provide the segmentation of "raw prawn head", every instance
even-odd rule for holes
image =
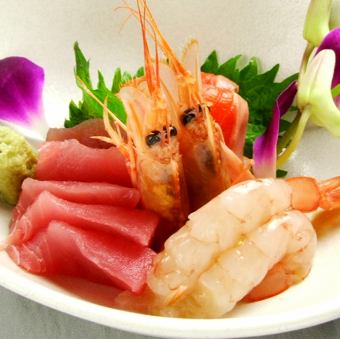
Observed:
[[[225,144],[221,130],[212,117],[209,108],[202,95],[202,85],[198,47],[198,42],[194,40],[190,41],[183,54],[183,60],[180,62],[161,32],[145,0],[137,0],[138,7],[143,9],[148,27],[148,32],[154,40],[159,45],[168,61],[160,62],[159,67],[161,85],[169,103],[175,109],[180,130],[178,134],[181,152],[183,159],[184,172],[190,198],[191,209],[195,210],[237,181],[252,177],[247,167]],[[127,6],[132,14],[138,17],[137,11]]]
[[[105,127],[110,136],[110,141],[120,148],[127,160],[133,184],[141,192],[141,200],[145,208],[156,212],[161,218],[161,223],[156,236],[159,246],[171,234],[177,230],[187,220],[188,210],[188,198],[183,170],[182,159],[179,150],[178,129],[176,114],[173,108],[168,102],[162,90],[160,80],[157,43],[155,60],[152,60],[146,35],[145,16],[141,8],[137,12],[141,28],[144,51],[144,60],[145,76],[140,79],[131,81],[122,87],[118,94],[124,105],[127,115],[127,125],[122,127],[113,114],[104,106],[104,119]],[[123,127],[127,137],[122,137],[121,128]],[[114,124],[110,121],[109,116],[113,118]]]

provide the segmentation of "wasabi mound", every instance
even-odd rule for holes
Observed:
[[[37,155],[29,143],[19,134],[7,127],[0,125],[0,200],[11,205],[15,205],[18,199],[21,188],[22,181],[27,177],[33,176],[35,167],[37,160]]]

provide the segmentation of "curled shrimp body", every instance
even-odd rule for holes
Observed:
[[[210,113],[209,108],[202,95],[202,86],[198,48],[198,42],[192,39],[183,52],[183,60],[179,61],[177,57],[160,31],[145,0],[137,0],[137,4],[145,11],[148,26],[154,34],[153,38],[159,45],[168,61],[159,64],[162,87],[169,101],[176,111],[178,123],[181,127],[178,135],[180,144],[180,149],[183,159],[184,172],[190,198],[191,209],[195,210],[210,200],[242,177],[242,179],[253,177],[238,156],[233,156],[230,149],[225,156],[226,147],[221,129],[216,123]],[[136,16],[136,11],[129,7],[130,12]],[[240,172],[234,173],[235,167]]]
[[[287,180],[273,179],[249,180],[233,186],[190,215],[186,224],[165,242],[164,250],[156,256],[153,269],[148,278],[148,285],[160,302],[155,312],[163,315],[187,317],[219,317],[232,309],[236,303],[257,287],[253,294],[248,296],[250,300],[259,300],[276,294],[303,279],[309,273],[316,246],[316,236],[312,225],[302,212],[312,211],[319,207],[326,209],[340,207],[340,176],[318,184],[314,178],[299,177]],[[272,278],[279,276],[284,278],[278,281]]]
[[[205,317],[209,318],[222,316],[229,311],[250,291],[263,280],[269,270],[279,260],[282,269],[286,270],[288,278],[292,280],[290,284],[297,283],[305,277],[310,270],[316,247],[316,235],[311,223],[305,215],[297,210],[276,214],[269,222],[255,229],[233,247],[224,251],[215,258],[214,264],[201,274],[196,281],[190,294],[173,305],[168,306],[161,310],[161,315],[191,317]]]

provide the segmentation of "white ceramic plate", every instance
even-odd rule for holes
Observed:
[[[90,321],[133,332],[161,337],[191,337],[214,338],[239,337],[277,333],[307,327],[340,317],[340,274],[337,268],[340,255],[340,228],[335,228],[320,238],[312,271],[305,281],[274,298],[255,303],[239,305],[226,319],[206,320],[191,320],[162,318],[125,312],[91,302],[88,293],[89,286],[85,286],[76,294],[59,285],[22,271],[11,262],[5,253],[0,253],[0,284],[6,288],[40,303]],[[9,1],[0,0],[1,7],[0,20],[2,27],[2,43],[0,47],[0,58],[11,55],[20,55],[28,57],[46,69],[45,108],[50,125],[60,126],[66,114],[69,101],[80,96],[75,86],[72,72],[74,64],[72,44],[77,39],[86,55],[91,57],[92,70],[101,69],[110,78],[118,65],[130,70],[136,70],[142,63],[140,36],[136,24],[131,20],[119,33],[119,29],[127,12],[122,11],[113,13],[113,9],[120,2],[105,0],[94,2],[89,0],[42,2],[38,0],[24,1],[15,0]],[[188,37],[196,37],[200,40],[202,57],[206,57],[212,49],[218,49],[221,59],[242,53],[248,56],[259,56],[265,68],[280,62],[282,77],[297,71],[304,45],[301,35],[304,17],[308,1],[282,0],[278,1],[232,0],[185,0],[149,1],[168,40],[179,49]],[[308,130],[298,151],[288,165],[291,175],[312,175],[321,179],[339,175],[340,161],[339,154],[340,140],[335,140],[323,131],[313,128]],[[0,207],[0,237],[5,238],[10,211]],[[105,289],[98,292],[95,300],[103,305],[110,305],[111,289]]]

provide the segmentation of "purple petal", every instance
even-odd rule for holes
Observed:
[[[44,81],[44,71],[42,68],[25,58],[19,57],[10,57],[0,60],[0,120],[4,120],[9,122],[13,122],[30,127],[32,121],[43,118],[42,101],[42,93]]]
[[[256,139],[253,146],[254,170],[255,177],[276,177],[276,156],[277,158],[276,150],[279,133],[280,118],[286,113],[292,104],[297,92],[297,82],[294,81],[280,94],[276,100],[271,121],[265,133]]]
[[[329,32],[323,40],[317,51],[317,53],[322,50],[327,49],[332,49],[335,53],[336,57],[336,61],[333,79],[332,82],[332,88],[333,88],[340,83],[340,27]]]
[[[340,108],[340,95],[339,95],[335,97],[334,100],[335,103],[338,108]]]

